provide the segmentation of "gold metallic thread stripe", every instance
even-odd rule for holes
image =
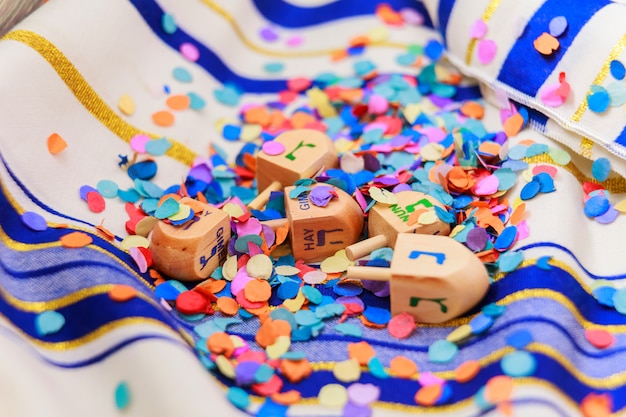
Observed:
[[[110,107],[106,103],[87,82],[77,69],[60,50],[43,36],[28,30],[14,30],[3,36],[0,40],[12,40],[20,42],[36,51],[49,63],[69,89],[85,108],[113,133],[128,143],[131,138],[138,134],[146,134],[153,138],[159,138],[163,136],[140,130],[127,122],[122,118]],[[171,139],[172,147],[167,151],[167,155],[184,164],[191,165],[196,156],[194,152],[185,146]]]
[[[265,48],[256,44],[248,38],[233,16],[212,0],[199,0],[225,20],[233,29],[236,35],[244,45],[253,51],[262,55],[280,58],[292,58],[315,57],[326,56],[331,55],[340,50],[345,49],[345,47],[330,48],[317,50],[301,50],[292,52],[288,51],[277,51]],[[383,47],[403,49],[407,49],[408,45],[397,42],[385,42],[370,43],[367,47]]]
[[[595,78],[592,85],[601,85],[606,78],[610,70],[610,62],[618,58],[626,46],[626,33],[612,49]],[[575,122],[577,122],[581,120],[588,107],[587,97],[585,96],[570,119]]]
[[[593,155],[592,151],[593,145],[593,141],[587,138],[583,137],[581,140],[579,151],[580,155],[589,159],[591,159]]]
[[[593,178],[586,176],[572,161],[566,165],[557,164],[550,156],[546,154],[540,155],[528,158],[524,158],[524,161],[533,164],[549,164],[561,167],[570,172],[579,182],[581,184],[588,182],[600,184],[611,193],[614,194],[626,193],[626,179],[619,177],[612,177],[603,182],[599,182]]]
[[[484,23],[488,23],[488,22],[492,17],[498,7],[499,7],[502,0],[491,0],[487,6],[481,18]],[[473,54],[478,40],[475,38],[471,38],[466,51],[465,62],[468,66],[471,64]]]

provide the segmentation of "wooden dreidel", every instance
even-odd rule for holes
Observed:
[[[394,247],[398,233],[410,233],[448,236],[450,232],[450,225],[437,217],[434,211],[436,206],[445,210],[444,206],[436,199],[424,193],[409,190],[395,193],[397,203],[391,205],[378,202],[370,209],[368,220],[368,238],[346,248],[347,258],[353,261],[369,254],[376,249],[387,246]],[[428,216],[428,221],[419,222],[422,215]]]
[[[346,278],[383,281],[390,281],[390,299],[392,316],[404,312],[412,314],[418,323],[440,323],[462,315],[480,302],[489,288],[490,280],[486,268],[477,256],[463,245],[455,240],[446,236],[399,233],[397,238],[390,268],[354,266],[348,268]]]
[[[230,218],[227,213],[210,205],[187,198],[182,198],[179,203],[189,202],[192,208],[196,208],[194,218],[181,225],[174,225],[161,221],[157,222],[152,232],[150,247],[155,267],[161,272],[172,278],[184,281],[192,281],[206,278],[225,260],[227,245],[231,235]]]
[[[248,208],[257,210],[262,209],[269,199],[271,192],[280,190],[295,183],[299,179],[312,177],[321,170],[332,168],[338,166],[338,153],[331,139],[323,133],[313,129],[294,129],[281,134],[272,141],[272,146],[264,146],[257,156],[256,171],[257,188],[259,192],[258,196],[248,204]]]
[[[285,209],[289,225],[290,241],[293,256],[306,262],[315,262],[323,260],[333,255],[338,251],[357,241],[363,229],[364,217],[361,209],[357,202],[348,194],[339,188],[326,184],[319,183],[311,187],[311,191],[301,194],[295,199],[289,198],[289,192],[297,187],[292,186],[285,188]],[[325,207],[319,207],[312,202],[310,196],[312,191],[320,187],[325,187],[336,193],[337,197],[331,199]]]

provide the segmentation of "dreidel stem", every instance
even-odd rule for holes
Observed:
[[[352,266],[347,269],[345,278],[348,279],[365,280],[378,281],[389,282],[392,278],[391,269],[387,268],[366,266]]]
[[[247,206],[251,210],[259,210],[263,209],[269,200],[271,193],[274,192],[280,191],[283,189],[283,185],[279,181],[274,181],[254,198]]]
[[[369,254],[375,250],[388,245],[388,241],[387,237],[383,234],[379,234],[366,239],[349,246],[345,249],[347,258],[352,261],[359,259]]]

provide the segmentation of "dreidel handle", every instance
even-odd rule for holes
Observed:
[[[251,210],[259,210],[263,209],[269,200],[271,193],[274,192],[280,191],[283,189],[283,185],[278,181],[273,181],[272,183],[258,194],[247,206]]]
[[[345,278],[347,279],[366,280],[388,282],[392,279],[391,269],[387,268],[367,266],[349,266],[346,272]]]
[[[349,246],[345,249],[347,258],[352,261],[359,259],[369,254],[375,250],[383,247],[388,245],[388,241],[387,236],[383,234],[379,234],[363,240]]]

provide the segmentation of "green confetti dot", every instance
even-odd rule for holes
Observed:
[[[453,360],[458,353],[458,349],[457,345],[444,339],[438,340],[429,346],[428,353],[429,360],[434,363],[441,363],[439,364],[447,363]]]
[[[512,377],[526,377],[534,374],[537,364],[536,360],[532,354],[526,351],[515,351],[508,354],[503,357],[500,364],[504,373]]]

